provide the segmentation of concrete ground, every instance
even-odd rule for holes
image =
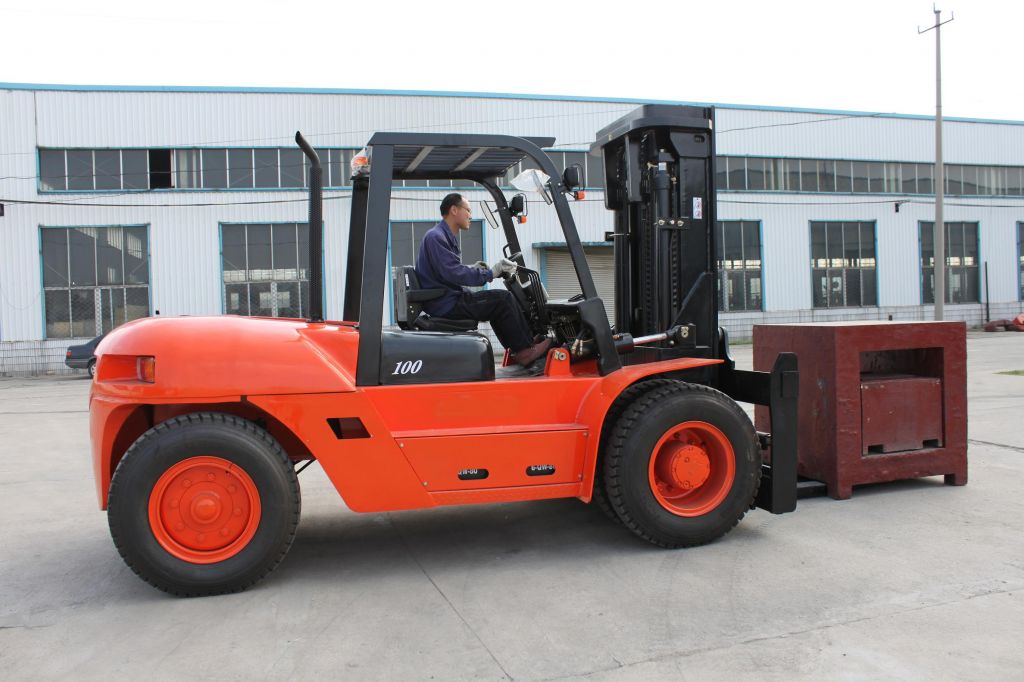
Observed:
[[[857,488],[851,500],[803,499],[795,513],[776,517],[754,510],[724,539],[703,548],[671,552],[648,546],[589,506],[570,500],[364,515],[348,512],[316,465],[302,474],[303,518],[291,554],[270,577],[243,594],[188,600],[168,597],[140,581],[122,562],[110,540],[105,515],[97,510],[87,446],[86,379],[0,380],[0,679],[505,679],[671,680],[800,679],[1024,679],[1024,450],[1019,433],[1024,412],[1024,376],[998,375],[1001,370],[1024,369],[1024,334],[972,334],[969,342],[970,484],[946,488],[940,477]],[[739,346],[738,361],[749,367],[751,346]]]

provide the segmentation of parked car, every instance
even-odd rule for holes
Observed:
[[[71,346],[67,349],[65,363],[68,367],[82,369],[87,369],[90,378],[94,377],[96,364],[95,350],[100,341],[104,338],[105,334],[96,337],[85,344]]]

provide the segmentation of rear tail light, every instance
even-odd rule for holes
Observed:
[[[137,377],[139,381],[150,383],[155,383],[155,357],[151,356],[142,356],[137,358]]]
[[[66,358],[71,358],[72,354],[71,350],[69,348],[66,353]]]

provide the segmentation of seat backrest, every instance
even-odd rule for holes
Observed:
[[[418,277],[415,271],[415,266],[394,266],[393,271],[393,283],[395,320],[399,327],[405,329],[409,328],[410,323],[418,317],[422,310],[422,303],[409,300],[408,292],[420,289]]]

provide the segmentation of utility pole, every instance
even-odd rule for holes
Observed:
[[[924,30],[918,29],[918,35],[934,29],[936,34],[936,105],[935,128],[935,214],[933,235],[934,275],[934,320],[943,321],[944,313],[945,283],[945,233],[943,209],[944,195],[944,171],[942,149],[942,109],[941,86],[941,25],[953,21],[953,15],[945,22],[941,22],[941,11],[933,6],[935,17],[935,25]]]

